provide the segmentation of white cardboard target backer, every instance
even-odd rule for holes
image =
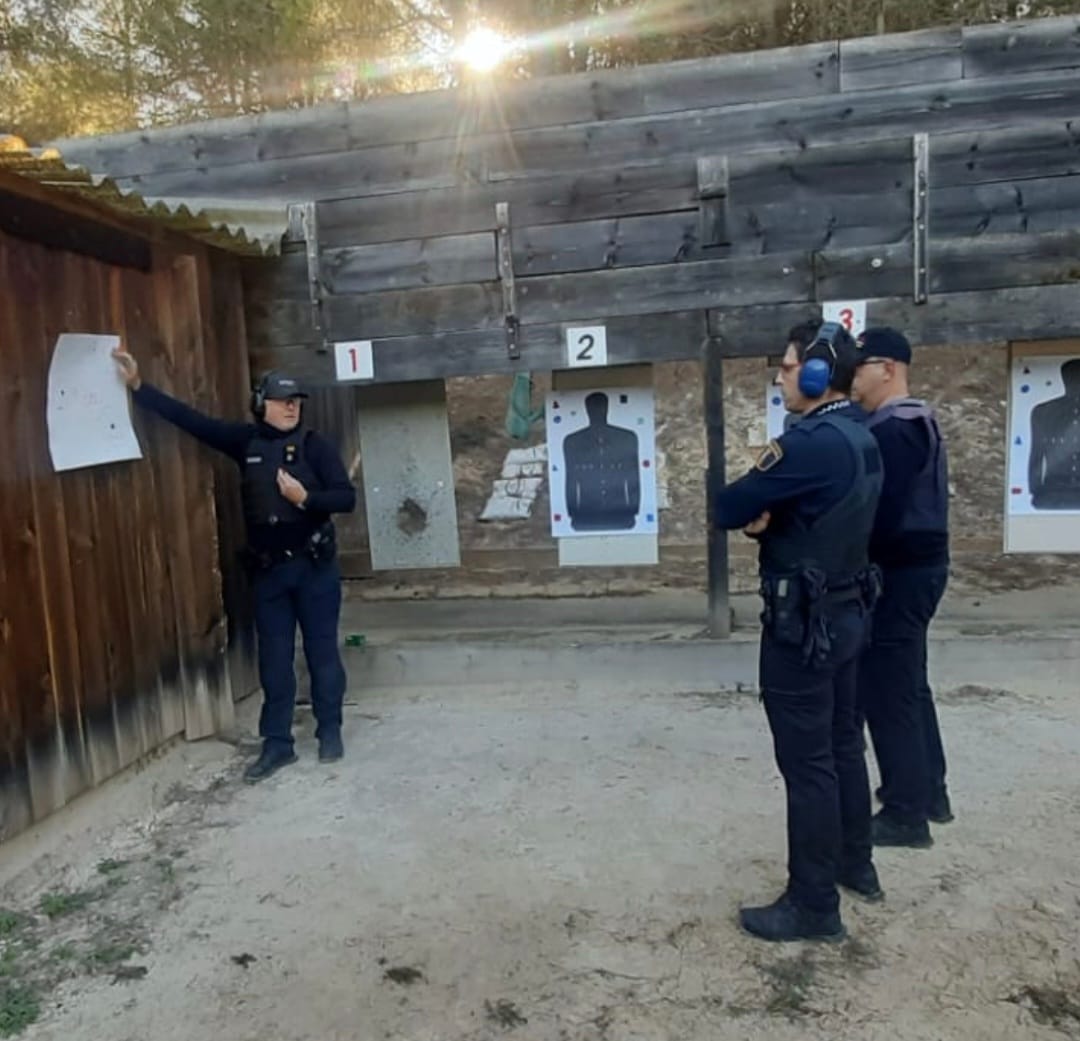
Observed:
[[[336,378],[338,382],[347,382],[374,379],[374,369],[372,343],[369,339],[359,341],[343,341],[334,343],[335,355]]]

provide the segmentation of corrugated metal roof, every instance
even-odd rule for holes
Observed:
[[[243,203],[232,200],[186,200],[145,197],[134,191],[123,191],[108,176],[96,175],[79,166],[67,165],[55,149],[29,150],[19,138],[0,136],[0,170],[24,177],[48,188],[80,196],[112,212],[176,231],[231,253],[256,256],[270,256],[280,252],[281,240],[287,227],[287,212],[285,205],[262,202]]]

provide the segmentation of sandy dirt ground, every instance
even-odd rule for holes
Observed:
[[[843,899],[850,939],[836,946],[763,944],[739,933],[734,920],[739,903],[774,897],[785,881],[782,797],[763,714],[753,694],[641,695],[618,683],[394,693],[358,698],[347,718],[348,759],[332,768],[316,763],[308,718],[301,716],[300,763],[259,787],[239,781],[246,750],[215,741],[173,748],[11,843],[0,856],[0,1020],[32,1040],[485,1041],[642,1041],[836,1039],[911,1041],[1050,1039],[1080,1035],[1080,832],[1078,828],[1080,697],[1070,676],[1023,681],[1020,666],[1005,688],[959,687],[937,676],[957,820],[936,830],[933,850],[881,850],[878,861],[888,900],[873,906]]]

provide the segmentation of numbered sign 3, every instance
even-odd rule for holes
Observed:
[[[853,337],[857,337],[865,330],[867,308],[866,301],[834,301],[823,303],[823,321],[839,322]]]
[[[348,341],[334,343],[335,353],[336,379],[340,382],[374,379],[372,341]]]
[[[600,367],[608,365],[606,330],[605,326],[578,326],[566,328],[567,354],[567,368],[586,367]]]

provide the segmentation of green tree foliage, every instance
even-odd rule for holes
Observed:
[[[445,57],[474,24],[485,23],[523,43],[510,75],[533,76],[799,44],[826,39],[1080,11],[1080,0],[601,0],[0,0],[0,132],[15,132],[33,143],[59,137],[309,105],[328,100],[362,98],[381,93],[439,87],[454,81],[455,70]]]

